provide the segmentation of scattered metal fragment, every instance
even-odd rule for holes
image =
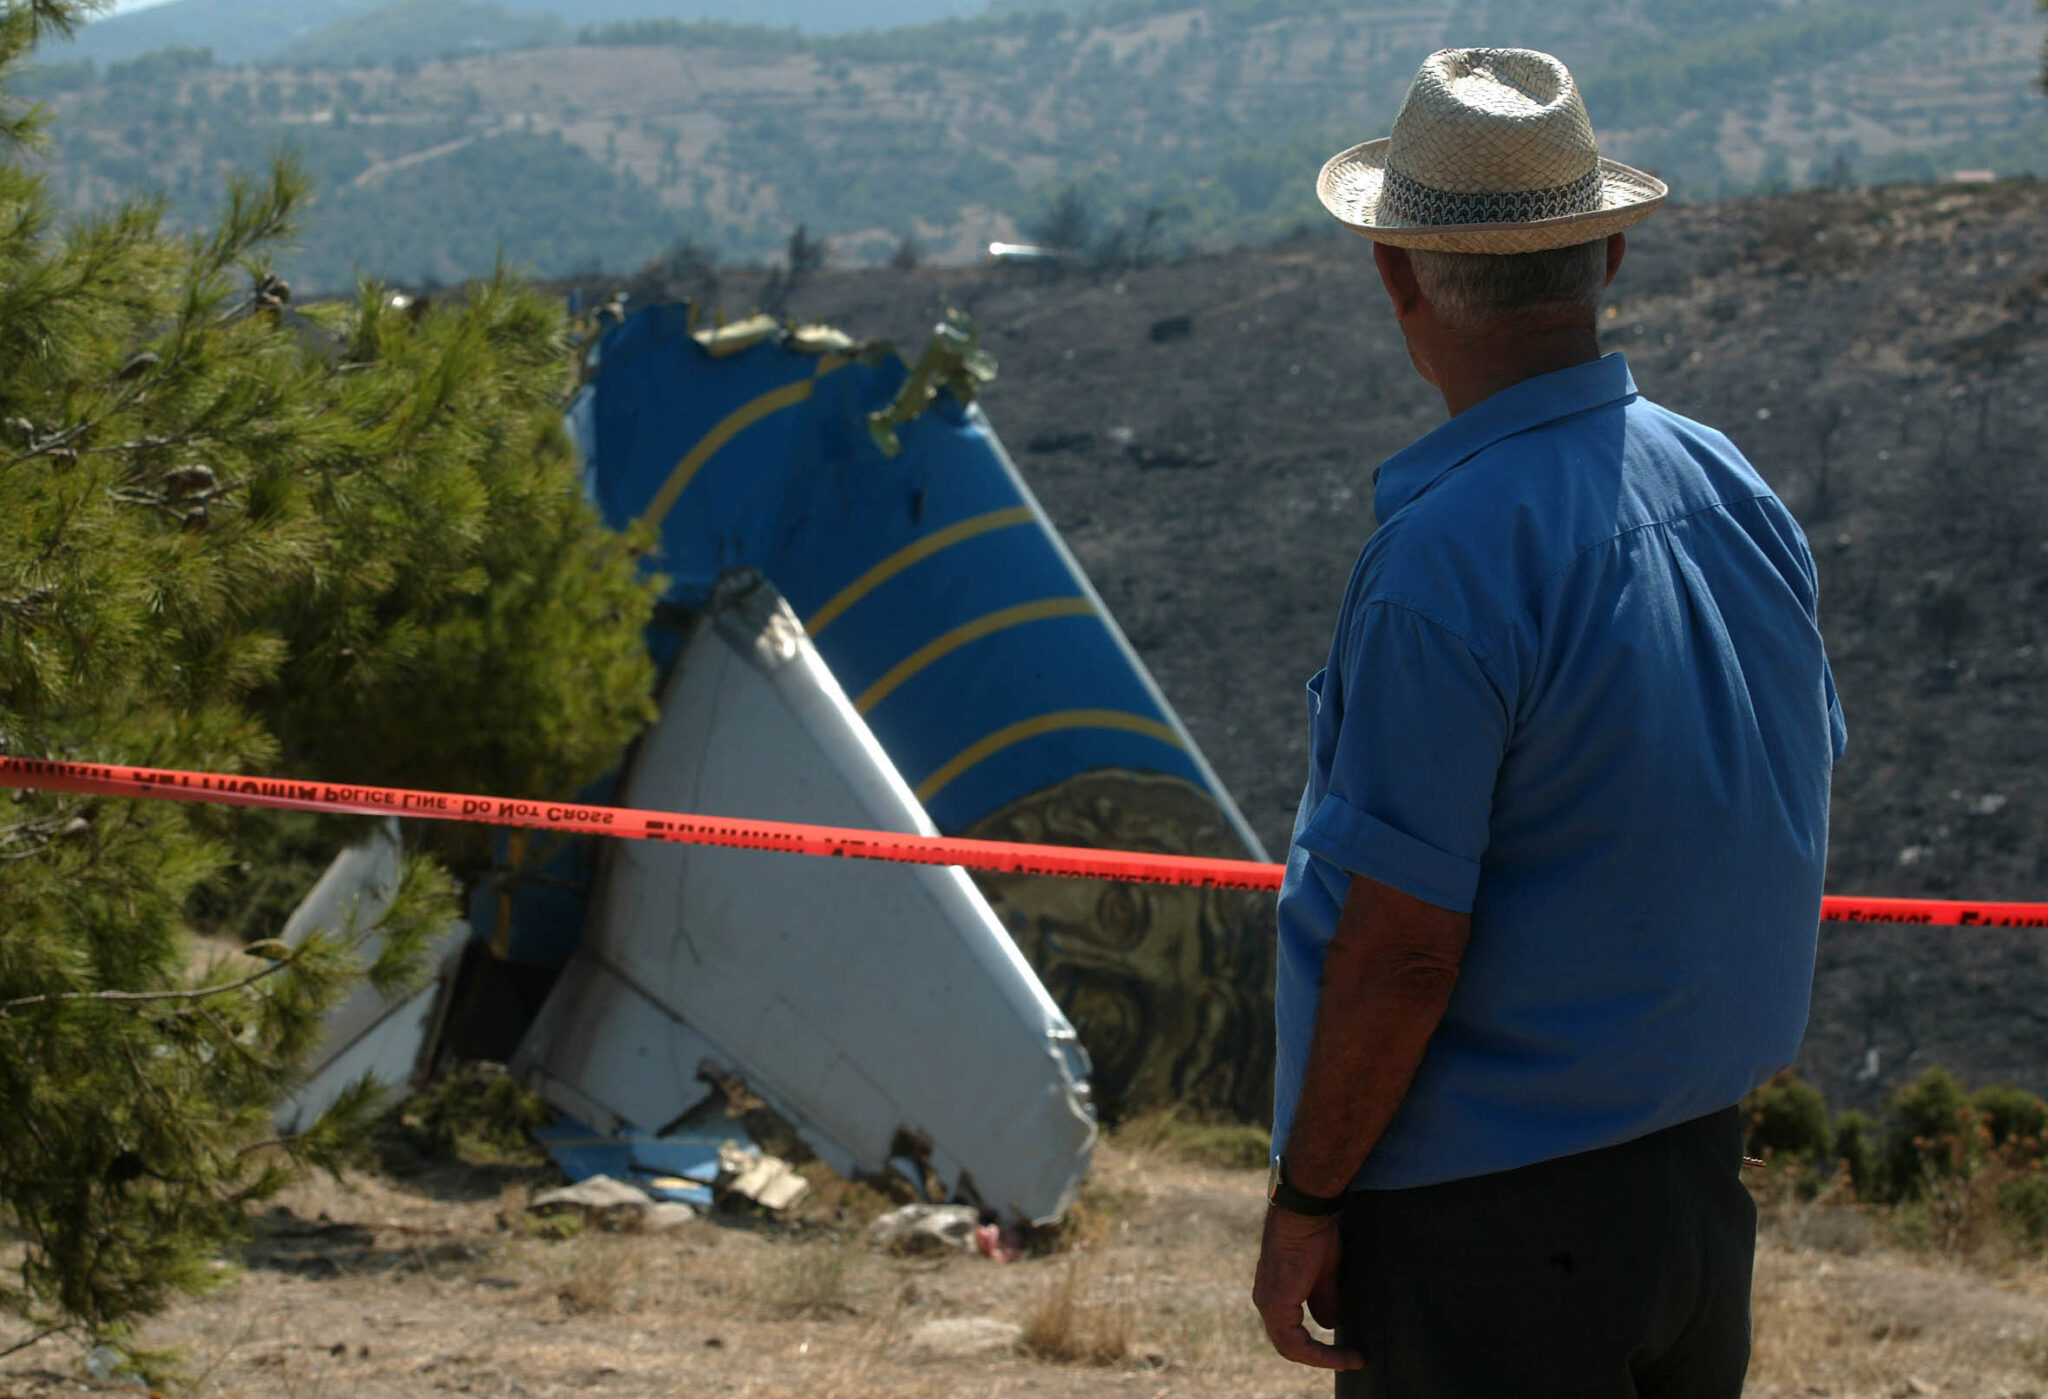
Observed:
[[[736,1196],[774,1212],[787,1211],[810,1191],[810,1183],[785,1161],[754,1149],[727,1143],[719,1151],[720,1179],[718,1189],[721,1196]]]
[[[913,1203],[884,1214],[870,1224],[867,1237],[871,1245],[886,1251],[904,1253],[928,1253],[952,1251],[973,1252],[976,1247],[976,1235],[981,1223],[978,1211],[968,1206],[919,1204]]]
[[[438,1011],[470,928],[458,919],[445,930],[431,951],[441,969],[435,979],[416,991],[389,1000],[366,982],[328,1014],[324,1044],[308,1065],[300,1085],[278,1107],[274,1117],[281,1132],[291,1133],[311,1123],[350,1087],[367,1076],[391,1090],[410,1090],[427,1065]],[[404,857],[397,820],[380,821],[368,839],[341,852],[287,920],[280,941],[294,949],[315,932],[374,928],[395,897]],[[366,962],[375,958],[380,936],[372,930],[362,950]]]

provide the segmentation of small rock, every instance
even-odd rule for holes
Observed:
[[[698,1218],[698,1211],[688,1203],[677,1201],[656,1201],[643,1212],[642,1227],[651,1232],[663,1232],[691,1222]]]
[[[1024,1329],[1018,1324],[987,1317],[940,1318],[923,1324],[911,1332],[909,1339],[913,1347],[929,1355],[953,1358],[998,1353],[1014,1349],[1022,1339]]]
[[[873,1246],[889,1251],[907,1253],[930,1253],[974,1250],[980,1221],[978,1212],[971,1206],[911,1204],[882,1215],[869,1226],[868,1239]]]
[[[632,1185],[600,1174],[566,1187],[543,1192],[535,1197],[528,1206],[529,1212],[547,1214],[567,1210],[580,1210],[591,1222],[612,1227],[643,1227],[655,1203],[645,1192]]]

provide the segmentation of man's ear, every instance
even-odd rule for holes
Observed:
[[[1407,250],[1385,243],[1374,243],[1374,259],[1397,320],[1407,320],[1424,302]]]
[[[1626,254],[1627,242],[1625,234],[1617,232],[1608,239],[1606,285],[1611,286],[1621,267]]]

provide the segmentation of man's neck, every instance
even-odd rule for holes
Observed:
[[[1446,334],[1430,359],[1431,379],[1444,398],[1448,411],[1454,416],[1525,380],[1597,360],[1602,356],[1597,331],[1591,324],[1580,323],[1552,328],[1522,328]]]

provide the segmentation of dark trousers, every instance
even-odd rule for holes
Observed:
[[[1353,1193],[1343,1211],[1338,1336],[1366,1356],[1366,1368],[1337,1377],[1338,1399],[1736,1399],[1748,1366],[1756,1209],[1740,1178],[1744,1129],[1737,1109],[1730,1108],[1632,1142],[1500,1173],[1421,1188]]]

